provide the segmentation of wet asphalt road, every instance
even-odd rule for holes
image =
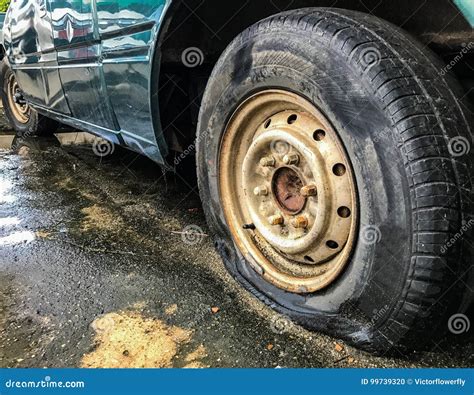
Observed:
[[[209,238],[195,183],[192,179],[163,174],[160,168],[140,156],[117,149],[112,155],[102,158],[95,155],[90,145],[60,146],[56,138],[38,138],[18,142],[15,151],[0,149],[0,367],[335,367],[408,367],[421,366],[440,367],[473,366],[472,345],[469,340],[453,337],[434,345],[431,351],[398,358],[376,357],[354,349],[330,337],[306,331],[291,324],[248,294],[227,274]],[[189,238],[184,234],[190,225],[204,234]]]

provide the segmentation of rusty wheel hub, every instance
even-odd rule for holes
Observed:
[[[278,204],[283,211],[289,214],[296,214],[303,210],[306,201],[305,197],[301,194],[301,190],[303,187],[303,182],[296,171],[287,167],[281,167],[274,172],[272,183],[272,191]]]
[[[13,74],[11,74],[8,79],[7,92],[8,99],[10,108],[15,119],[19,122],[25,124],[29,121],[30,117],[30,107],[23,98],[23,94]]]
[[[357,221],[357,207],[355,186],[351,166],[339,137],[326,118],[310,103],[296,94],[282,91],[271,90],[256,94],[241,105],[228,124],[222,145],[220,160],[220,185],[222,202],[226,219],[238,247],[253,267],[270,282],[283,289],[298,293],[314,292],[327,286],[338,277],[348,260],[353,246]]]

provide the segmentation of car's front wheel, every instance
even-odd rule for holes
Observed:
[[[58,129],[59,125],[56,121],[41,115],[29,105],[25,99],[21,88],[17,81],[15,75],[4,58],[0,65],[0,79],[2,82],[2,87],[0,94],[5,114],[11,125],[15,131],[19,136],[51,135]]]
[[[340,337],[366,349],[381,351],[396,347],[417,347],[447,330],[449,317],[456,313],[463,313],[467,303],[461,306],[467,287],[466,275],[473,252],[461,239],[474,229],[472,180],[473,168],[472,137],[468,115],[462,112],[459,89],[455,82],[441,74],[441,67],[431,54],[403,32],[386,22],[368,15],[332,9],[305,9],[280,14],[260,22],[239,35],[225,51],[213,72],[204,96],[198,128],[198,177],[207,217],[217,245],[230,272],[256,295],[303,325]]]

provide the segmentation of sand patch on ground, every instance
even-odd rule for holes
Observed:
[[[93,205],[93,206],[85,208],[81,210],[85,217],[81,225],[81,230],[85,232],[92,230],[107,231],[111,231],[116,230],[120,226],[124,226],[121,218],[104,208],[97,205]]]
[[[80,367],[87,368],[164,368],[173,366],[173,362],[182,347],[191,341],[192,331],[169,325],[160,320],[144,317],[136,312],[121,312],[107,314],[96,319],[91,325],[96,334],[95,339],[95,350],[83,356]],[[199,360],[207,355],[203,346],[183,357],[189,367],[205,367]]]

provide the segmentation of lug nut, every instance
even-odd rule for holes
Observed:
[[[299,216],[294,219],[293,218],[292,224],[295,228],[302,229],[304,229],[308,227],[308,221],[307,217],[303,216]]]
[[[264,196],[268,195],[269,192],[267,187],[265,186],[259,186],[254,189],[254,195],[259,196]]]
[[[269,223],[274,226],[278,225],[282,225],[284,223],[284,219],[283,216],[279,215],[273,215],[268,218]]]
[[[300,191],[300,194],[305,197],[317,196],[317,189],[316,185],[312,184],[308,184],[310,185],[303,186]]]
[[[300,159],[298,155],[296,154],[289,154],[284,156],[283,161],[286,165],[296,165],[298,164]]]
[[[276,163],[275,159],[272,157],[265,157],[260,160],[260,165],[264,167],[274,167]]]

